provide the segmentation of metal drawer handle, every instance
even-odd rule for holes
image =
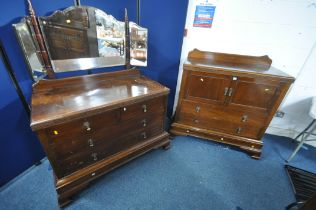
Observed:
[[[144,133],[141,133],[141,135],[143,138],[144,139],[148,138],[147,137],[146,132],[142,132]]]
[[[239,134],[240,134],[242,130],[243,129],[239,127],[236,129],[236,133]]]
[[[92,155],[90,156],[92,156],[94,161],[98,160],[97,153],[92,153]]]
[[[85,130],[90,131],[91,130],[90,123],[86,121],[86,122],[83,123],[83,126],[87,129]]]
[[[229,96],[231,96],[233,91],[233,88],[229,88],[228,95]]]
[[[227,95],[229,88],[227,87],[225,87],[224,92],[224,96],[228,96]]]
[[[143,122],[142,123],[143,127],[146,127],[147,125],[147,120],[145,119],[141,121]]]
[[[242,122],[247,122],[248,118],[248,116],[247,115],[243,115],[241,119]]]
[[[90,147],[94,147],[94,143],[92,139],[90,139],[89,138],[88,143]]]
[[[147,112],[147,107],[148,106],[144,105],[142,107],[144,113]]]
[[[193,123],[199,123],[199,120],[197,119],[192,120],[195,122]]]
[[[197,113],[199,113],[201,109],[201,107],[200,106],[196,106],[196,108],[195,108]]]

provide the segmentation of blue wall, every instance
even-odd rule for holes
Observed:
[[[144,69],[143,74],[144,74],[153,79],[170,88],[170,91],[168,103],[168,115],[171,116],[173,107],[178,74],[183,38],[184,29],[187,11],[188,0],[172,0],[174,1],[162,0],[157,1],[151,0],[142,0],[141,3],[140,25],[141,25],[149,29],[149,48],[148,52],[149,58],[148,63],[148,67]]]
[[[171,1],[163,0],[159,1],[149,0],[141,0],[141,25],[149,29],[149,56],[148,67],[142,69],[143,74],[165,85],[171,89],[171,93],[169,97],[168,112],[170,116],[172,109],[177,79],[185,20],[188,0],[177,0]],[[45,155],[36,137],[29,127],[29,119],[7,74],[2,60],[0,66],[0,130],[1,134],[0,141],[1,145],[0,150],[0,186],[19,174],[39,160]],[[12,24],[19,22],[22,17],[28,15],[28,9],[24,0],[18,0],[10,1],[0,0],[1,5],[0,26],[0,38],[3,43],[19,83],[22,88],[24,94],[30,101],[31,91],[31,81],[27,72],[27,67],[13,30]],[[87,5],[97,7],[112,15],[119,20],[124,20],[124,8],[128,9],[130,20],[136,22],[136,0],[81,0],[82,5]],[[54,10],[63,9],[73,4],[73,0],[54,1],[48,0],[32,0],[33,6],[38,16],[50,15]],[[87,74],[86,70],[59,75],[62,76],[69,76],[83,74]],[[105,69],[97,69],[92,72],[99,72],[106,71]]]

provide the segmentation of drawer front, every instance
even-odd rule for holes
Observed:
[[[261,133],[262,129],[266,123],[267,117],[265,113],[255,113],[250,110],[244,109],[233,110],[232,108],[225,106],[221,107],[215,106],[208,104],[198,103],[190,101],[183,101],[178,119],[180,123],[211,130],[214,130],[231,134],[236,135],[252,138],[258,138]]]
[[[53,140],[55,139],[59,140],[60,139],[67,139],[75,137],[75,138],[78,136],[89,135],[102,128],[114,125],[117,125],[119,122],[119,113],[118,109],[113,111],[107,112],[86,118],[87,119],[81,119],[60,125],[54,126],[47,129],[46,130],[47,135]]]
[[[179,117],[184,114],[191,114],[194,116],[201,116],[212,119],[218,119],[222,118],[235,123],[240,123],[247,124],[251,126],[257,126],[261,127],[261,126],[265,125],[269,115],[264,112],[255,111],[251,109],[243,108],[237,108],[226,106],[217,106],[215,105],[196,102],[184,100],[182,101]]]
[[[112,140],[110,139],[115,139],[123,134],[121,132],[129,132],[149,127],[156,126],[163,130],[163,120],[162,115],[153,114],[155,115],[148,115],[141,117],[143,118],[138,118],[123,122],[119,124],[103,128],[88,134],[83,135],[64,138],[54,139],[54,148],[55,152],[60,160],[67,158],[84,151],[88,150],[92,150],[102,145],[102,144],[106,144]]]
[[[177,127],[176,128],[172,128],[177,132],[179,132],[184,133],[188,135],[197,136],[201,138],[204,138],[217,141],[223,143],[232,145],[237,146],[246,150],[251,151],[255,150],[260,151],[262,147],[262,141],[251,140],[243,139],[239,138],[229,137],[226,135],[222,135],[218,133],[217,134],[213,133],[205,133],[202,131],[198,131],[194,129]]]
[[[131,119],[135,119],[135,117],[141,117],[149,114],[158,113],[163,113],[165,110],[165,104],[164,97],[160,97],[152,99],[146,101],[123,107],[120,110],[121,116],[121,120],[123,121]]]
[[[71,122],[51,127],[46,130],[48,136],[52,139],[68,138],[72,138],[75,136],[90,135],[96,131],[113,125],[117,125],[121,121],[125,121],[130,119],[134,119],[140,117],[144,117],[151,114],[156,113],[160,113],[162,114],[165,110],[164,97],[160,97],[139,103],[126,106],[119,109],[107,112],[90,117],[83,119],[76,120]]]
[[[181,117],[180,123],[187,125],[189,125],[194,127],[207,129],[230,134],[235,135],[251,138],[258,139],[260,134],[261,134],[263,128],[262,127],[250,126],[246,124],[239,123],[233,123],[224,119],[211,119],[203,117],[198,117],[193,115],[187,114],[183,114]]]
[[[78,152],[59,162],[62,170],[63,176],[68,175],[80,169],[90,165],[100,160],[104,159],[108,157],[131,147],[135,145],[160,134],[163,132],[163,117],[155,118],[155,121],[149,124],[146,127],[140,126],[141,127],[130,132],[124,129],[124,125],[113,128],[113,132],[117,132],[121,133],[119,136],[111,138],[103,139],[98,139],[95,144],[96,145],[98,141],[98,146],[89,147],[91,148],[81,150]],[[135,120],[134,122],[129,124],[135,124]],[[114,131],[115,128],[119,131]]]

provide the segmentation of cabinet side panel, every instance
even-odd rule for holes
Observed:
[[[60,165],[56,154],[54,151],[54,145],[52,139],[50,139],[47,135],[45,130],[39,130],[37,133],[39,139],[50,162],[54,171],[56,176],[59,178],[61,178],[62,177],[61,172],[61,170],[59,166]]]

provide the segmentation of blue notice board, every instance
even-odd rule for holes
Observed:
[[[198,27],[211,28],[214,16],[215,10],[216,7],[212,5],[197,5],[196,8],[194,20],[193,27]]]

